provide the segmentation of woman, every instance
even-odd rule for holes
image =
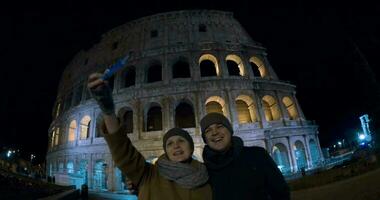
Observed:
[[[94,73],[89,76],[88,83],[88,87],[93,97],[97,102],[102,112],[103,119],[99,121],[99,128],[103,133],[115,163],[122,172],[122,174],[126,174],[139,189],[138,200],[191,200],[207,200],[212,199],[211,188],[207,183],[208,177],[206,167],[201,163],[192,159],[194,144],[190,135],[185,131],[179,128],[170,129],[163,137],[163,147],[165,154],[159,157],[158,161],[153,165],[146,162],[144,158],[136,149],[132,144],[128,137],[125,137],[126,127],[120,124],[118,119],[115,114],[115,110],[111,92],[106,82],[102,78],[102,74],[98,73]]]

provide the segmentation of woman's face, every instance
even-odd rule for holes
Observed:
[[[176,135],[171,137],[166,141],[165,147],[166,145],[166,153],[170,161],[179,162],[189,159],[192,153],[192,148],[191,150],[190,144],[185,138],[181,136]]]

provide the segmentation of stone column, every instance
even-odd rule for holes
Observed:
[[[306,155],[308,168],[311,168],[312,166],[312,160],[310,152],[309,144],[307,138],[306,140],[306,135],[303,135],[303,137],[305,145],[305,153]]]
[[[257,105],[257,111],[258,117],[260,124],[260,128],[263,128],[267,126],[267,121],[265,117],[264,109],[263,108],[261,96],[260,92],[259,92],[256,90],[254,90],[255,95],[254,96],[255,101]]]
[[[292,145],[290,137],[287,137],[288,140],[288,144],[290,160],[289,161],[291,165],[291,170],[294,174],[295,171],[296,173],[298,168],[297,164],[296,159]]]

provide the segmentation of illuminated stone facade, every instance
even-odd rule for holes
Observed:
[[[53,115],[54,119],[49,130],[49,148],[47,158],[47,167],[48,175],[55,176],[56,183],[80,185],[87,182],[90,189],[118,191],[123,190],[121,174],[112,161],[107,145],[95,126],[95,122],[100,110],[90,97],[86,89],[86,80],[89,74],[96,71],[101,71],[132,50],[136,55],[111,81],[118,115],[123,117],[123,123],[128,123],[128,136],[140,152],[149,160],[153,160],[163,153],[162,146],[162,136],[169,129],[175,126],[184,128],[190,132],[195,142],[194,156],[200,160],[203,144],[200,134],[199,120],[208,112],[221,112],[232,121],[236,135],[242,138],[246,146],[260,146],[265,148],[273,157],[281,170],[285,173],[297,172],[301,168],[315,168],[323,158],[319,143],[317,125],[306,120],[295,96],[295,86],[279,80],[267,59],[265,49],[259,43],[254,42],[230,12],[197,10],[163,13],[138,19],[120,26],[104,34],[101,41],[88,50],[79,52],[65,69],[61,79]]]

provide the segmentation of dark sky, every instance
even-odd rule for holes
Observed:
[[[347,135],[354,134],[354,130],[360,128],[358,117],[362,114],[373,111],[376,104],[374,97],[374,84],[379,75],[380,65],[380,8],[379,3],[372,3],[361,1],[339,3],[327,2],[305,3],[285,1],[278,2],[254,1],[245,1],[237,0],[226,4],[203,1],[193,1],[189,3],[178,1],[170,4],[160,1],[132,1],[117,2],[107,1],[103,4],[92,1],[83,1],[79,4],[75,1],[67,1],[62,2],[44,3],[16,2],[15,5],[2,6],[0,24],[0,53],[1,63],[0,82],[1,86],[0,107],[0,145],[20,146],[23,150],[45,156],[47,145],[47,138],[53,104],[57,93],[58,82],[65,67],[78,51],[90,48],[99,41],[102,34],[115,27],[134,19],[161,12],[188,9],[210,9],[232,11],[235,17],[245,28],[254,40],[263,44],[267,49],[269,60],[281,80],[289,81],[297,86],[297,98],[308,120],[315,120],[320,127],[320,139],[323,147]]]

